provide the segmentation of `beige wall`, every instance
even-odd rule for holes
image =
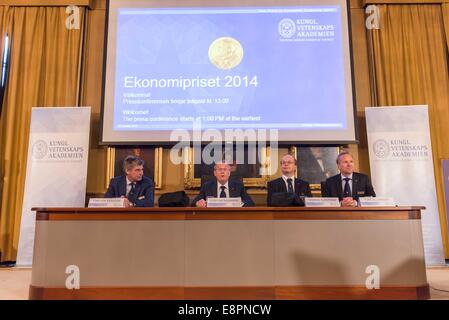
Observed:
[[[88,16],[87,31],[85,47],[85,54],[81,105],[88,105],[92,107],[92,118],[89,161],[87,190],[87,194],[100,194],[104,192],[107,186],[108,155],[107,148],[98,145],[99,138],[102,82],[105,11],[105,0],[91,0]],[[370,170],[369,165],[364,108],[371,105],[370,74],[368,47],[365,25],[365,15],[363,6],[367,3],[371,3],[375,1],[355,0],[350,0],[352,28],[353,63],[354,67],[357,115],[360,144],[349,145],[349,149],[354,156],[357,170],[369,174]],[[183,167],[172,165],[168,159],[168,150],[164,150],[162,173],[163,180],[162,189],[156,192],[156,199],[160,193],[183,189]],[[265,204],[265,194],[263,190],[249,190],[256,203],[261,205]],[[449,2],[447,0],[436,1],[424,0],[412,0],[407,3]],[[395,0],[377,0],[376,3],[393,3]],[[447,257],[449,257],[449,248],[445,248]],[[280,154],[286,153],[287,149],[281,149]],[[187,192],[191,196],[196,192]],[[395,3],[405,2],[402,0]]]

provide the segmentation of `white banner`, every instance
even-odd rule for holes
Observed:
[[[377,195],[383,197],[393,197],[397,205],[404,206],[425,206],[422,216],[422,224],[425,256],[427,265],[444,264],[444,258],[437,202],[429,123],[427,106],[401,106],[399,107],[378,107],[366,108],[366,118],[371,174],[372,181]]]
[[[27,167],[18,251],[16,262],[18,266],[28,266],[32,264],[35,224],[35,212],[31,211],[31,207],[85,207],[85,197],[89,143],[90,117],[90,107],[71,107],[49,108],[32,108],[29,144],[28,148]]]

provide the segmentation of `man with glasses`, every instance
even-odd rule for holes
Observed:
[[[250,196],[246,192],[243,183],[229,179],[231,173],[231,169],[230,165],[224,162],[217,162],[214,167],[214,174],[215,178],[214,181],[209,181],[204,183],[201,188],[199,195],[195,197],[192,202],[192,206],[201,207],[206,207],[206,202],[208,197],[230,198],[235,197],[241,197],[244,206],[253,206],[255,205],[253,201]]]

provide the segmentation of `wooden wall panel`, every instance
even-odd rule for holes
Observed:
[[[100,120],[101,108],[102,80],[103,66],[104,29],[105,17],[105,9],[96,9],[88,11],[87,31],[86,35],[82,90],[81,101],[81,105],[90,106],[92,107],[89,157],[88,170],[87,193],[101,193],[105,192],[106,184],[106,166],[107,162],[106,153],[106,147],[98,146],[101,123],[101,118]]]
[[[54,0],[50,1],[38,0],[0,0],[0,5],[33,6],[57,6],[73,4],[89,6],[87,20],[86,39],[84,51],[84,63],[80,105],[91,106],[92,110],[87,189],[87,193],[96,194],[105,192],[107,171],[107,148],[98,145],[99,141],[102,85],[104,35],[106,0]],[[356,170],[366,173],[370,173],[364,108],[371,105],[371,98],[368,50],[365,25],[365,16],[364,7],[368,4],[389,4],[449,3],[449,0],[350,0],[350,9],[352,24],[352,35],[354,78],[356,94],[356,103],[360,143],[349,145],[349,150],[354,156]],[[169,160],[169,150],[164,150],[163,157],[163,187],[156,194],[184,189],[183,177],[183,165],[173,165]],[[263,205],[265,201],[265,192],[260,190],[249,190],[257,204]],[[279,154],[286,154],[287,149],[280,149]],[[438,185],[438,193],[442,194],[442,186]],[[446,242],[446,254],[449,258],[449,249]],[[187,192],[192,196],[194,192]],[[276,176],[280,175],[279,169]]]

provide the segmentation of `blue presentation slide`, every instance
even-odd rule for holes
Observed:
[[[278,8],[249,7],[235,8],[172,8],[168,9],[128,8],[118,10],[115,77],[114,131],[192,129],[192,121],[201,121],[202,129],[255,128],[290,130],[344,130],[347,126],[346,103],[346,96],[340,6],[303,6]]]

